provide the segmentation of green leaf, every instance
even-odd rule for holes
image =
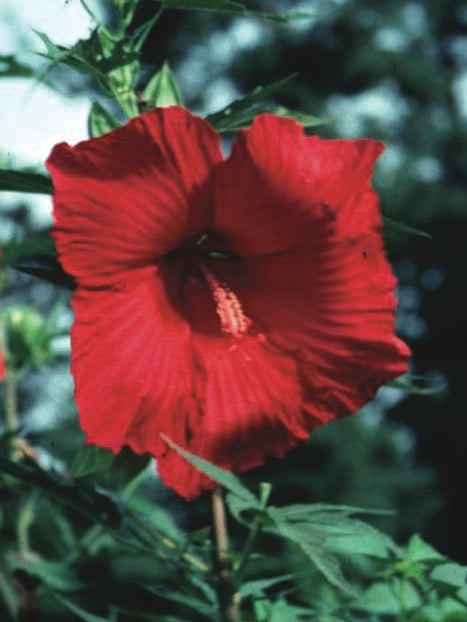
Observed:
[[[40,234],[34,234],[20,241],[12,241],[2,246],[3,256],[3,265],[11,265],[25,258],[33,256],[45,256],[54,259],[56,255],[53,241],[48,232]]]
[[[336,557],[325,550],[323,533],[319,529],[314,529],[307,523],[303,522],[299,522],[292,524],[285,521],[276,521],[275,525],[278,532],[281,536],[295,543],[331,584],[348,593],[354,594],[353,588],[343,575],[338,561]]]
[[[71,601],[67,598],[60,594],[54,593],[53,596],[57,600],[70,611],[76,615],[79,619],[85,622],[108,622],[108,618],[104,618],[100,616],[97,616],[86,611]]]
[[[435,567],[430,574],[430,579],[435,582],[442,583],[454,587],[461,588],[466,586],[467,576],[467,567],[460,566],[459,564],[448,562],[449,563],[442,564]]]
[[[405,393],[413,395],[432,395],[445,390],[446,386],[444,383],[433,387],[419,386],[414,382],[425,381],[423,377],[413,376],[406,379],[398,379],[387,382],[384,386],[397,389]]]
[[[410,538],[406,548],[405,557],[408,561],[416,563],[420,562],[424,562],[428,563],[433,562],[439,562],[445,558],[440,554],[430,545],[423,541],[417,533]]]
[[[165,9],[180,9],[198,11],[206,11],[238,15],[260,17],[280,22],[287,22],[293,20],[313,17],[313,14],[309,12],[293,12],[285,14],[250,10],[243,4],[229,0],[156,0]]]
[[[189,608],[206,616],[213,620],[216,608],[216,603],[207,603],[199,598],[187,595],[177,590],[173,590],[166,585],[159,586],[149,585],[144,586],[147,591],[159,597]]]
[[[20,464],[0,457],[0,472],[3,472],[44,491],[66,505],[70,506],[94,522],[98,522],[114,527],[120,526],[122,518],[122,509],[107,493],[99,492],[91,486],[77,485],[70,481],[62,479],[40,468],[34,464]]]
[[[396,549],[396,545],[386,536],[367,523],[352,517],[355,513],[370,512],[361,508],[354,508],[347,506],[337,506],[326,504],[293,504],[288,506],[280,507],[269,506],[265,510],[275,530],[283,536],[298,545],[305,554],[331,584],[353,594],[353,588],[342,574],[335,550],[345,554],[358,553],[383,558],[388,557],[388,551]]]
[[[379,582],[372,585],[360,596],[357,603],[355,604],[355,608],[360,610],[369,611],[376,614],[389,615],[397,615],[400,611],[400,603],[396,596],[391,589],[388,584]]]
[[[391,556],[392,542],[389,537],[376,531],[363,534],[349,534],[333,536],[329,537],[326,544],[326,550],[347,555],[364,555],[383,559],[387,559]]]
[[[302,125],[306,128],[322,126],[330,123],[330,119],[309,114],[287,108],[283,106],[274,106],[268,107],[267,104],[264,108],[264,112],[270,112],[270,113],[285,117],[290,117]]]
[[[281,598],[274,602],[270,610],[267,622],[301,622],[303,619],[303,615],[307,616],[308,621],[310,618],[310,610],[287,603],[287,601]]]
[[[383,583],[379,582],[372,585],[359,597],[358,601],[354,606],[355,609],[362,610],[377,614],[386,615],[398,615],[402,612],[412,611],[418,608],[422,605],[422,599],[419,593],[411,581],[394,580],[390,583]]]
[[[64,272],[57,260],[46,256],[40,256],[38,257],[24,258],[12,265],[14,269],[26,274],[37,277],[52,283],[71,290],[75,289],[76,285],[72,277]]]
[[[242,98],[234,101],[221,110],[206,117],[206,120],[220,132],[227,131],[235,131],[249,126],[256,115],[268,109],[268,105],[265,102],[270,96],[283,88],[296,74],[292,75],[265,86],[258,86],[253,91]]]
[[[41,560],[37,562],[33,561],[21,562],[15,560],[12,565],[12,570],[21,569],[41,580],[46,585],[52,589],[66,592],[77,591],[83,588],[86,585],[78,579],[74,571],[65,563]]]
[[[430,234],[406,224],[395,220],[387,216],[383,216],[383,223],[387,228],[396,232],[401,233],[420,236],[430,239],[433,237]]]
[[[35,76],[35,70],[32,68],[16,60],[13,55],[0,55],[0,77],[4,78],[13,77],[31,77]]]
[[[257,595],[262,593],[271,587],[283,582],[293,580],[293,575],[289,574],[285,574],[280,576],[272,578],[259,580],[249,581],[245,583],[240,587],[239,592],[240,596],[245,599],[251,596]]]
[[[181,95],[174,77],[167,62],[164,62],[161,68],[149,81],[142,94],[144,102],[150,107],[164,107],[174,105],[183,105]]]
[[[0,190],[14,191],[18,192],[44,194],[52,194],[53,190],[52,182],[48,176],[44,174],[32,172],[24,170],[0,169]]]
[[[112,114],[107,111],[99,102],[96,101],[92,103],[88,118],[88,132],[90,137],[97,137],[106,133],[118,127],[119,123]]]
[[[260,508],[259,502],[255,497],[241,482],[235,475],[227,471],[216,466],[208,461],[197,456],[181,448],[165,435],[162,436],[165,442],[173,449],[199,470],[225,488],[231,493],[241,498],[250,503],[252,507]]]
[[[74,479],[86,476],[96,472],[109,469],[115,460],[115,456],[108,450],[102,449],[93,445],[83,445],[74,457],[72,462],[70,474]]]

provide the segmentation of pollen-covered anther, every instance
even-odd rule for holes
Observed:
[[[251,319],[244,314],[240,301],[234,292],[227,286],[219,282],[216,278],[205,266],[201,264],[201,270],[205,278],[216,304],[216,311],[220,319],[222,331],[235,337],[239,337],[247,332],[252,323]]]

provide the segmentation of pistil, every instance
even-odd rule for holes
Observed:
[[[219,282],[213,274],[201,263],[200,268],[216,303],[216,311],[220,319],[222,331],[235,337],[239,337],[247,332],[252,323],[251,319],[244,314],[241,304],[237,296],[229,287],[224,284]]]

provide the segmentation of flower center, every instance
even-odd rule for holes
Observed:
[[[234,292],[225,284],[221,284],[211,272],[200,261],[199,266],[213,297],[216,304],[216,312],[220,319],[222,331],[235,337],[239,337],[247,332],[252,323],[251,319],[244,314],[240,301]]]

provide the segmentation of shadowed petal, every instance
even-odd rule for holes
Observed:
[[[337,219],[349,231],[353,229],[358,232],[365,227],[365,214],[360,210],[358,215],[352,207],[360,196],[369,189],[373,164],[383,148],[382,144],[372,140],[323,140],[315,136],[308,137],[295,121],[265,114],[257,117],[251,129],[239,132],[230,157],[216,170],[215,199],[215,228],[224,237],[227,248],[242,256],[256,256],[280,252],[316,242],[321,230]]]
[[[116,278],[119,271],[151,264],[159,255],[171,251],[184,239],[196,234],[207,226],[210,218],[211,203],[206,188],[211,167],[222,159],[218,136],[207,123],[179,106],[154,110],[129,121],[126,125],[98,138],[82,142],[73,147],[63,143],[55,146],[47,162],[54,183],[54,207],[55,227],[53,232],[62,266],[81,283],[91,287],[101,286]]]
[[[219,265],[221,276],[237,294],[245,312],[251,319],[256,330],[264,332],[272,343],[296,362],[300,373],[304,394],[304,406],[311,415],[309,429],[336,417],[353,413],[374,396],[378,386],[406,371],[409,348],[394,335],[394,316],[396,301],[394,294],[395,280],[385,256],[379,226],[366,232],[364,226],[359,237],[353,232],[347,236],[335,226],[328,231],[322,230],[315,244],[298,250]],[[368,192],[362,197],[360,207],[364,213],[372,214],[371,221],[379,220],[376,194]]]
[[[302,396],[295,361],[282,355],[262,337],[243,337],[235,341],[228,338],[212,338],[194,334],[193,339],[197,364],[203,376],[199,386],[203,415],[199,429],[193,430],[193,435],[186,448],[225,469],[241,472],[264,463],[265,459],[272,456],[279,457],[300,441],[308,437],[301,412]],[[216,484],[192,467],[172,449],[158,461],[158,468],[164,483],[189,500],[195,498],[203,491],[215,488]]]

